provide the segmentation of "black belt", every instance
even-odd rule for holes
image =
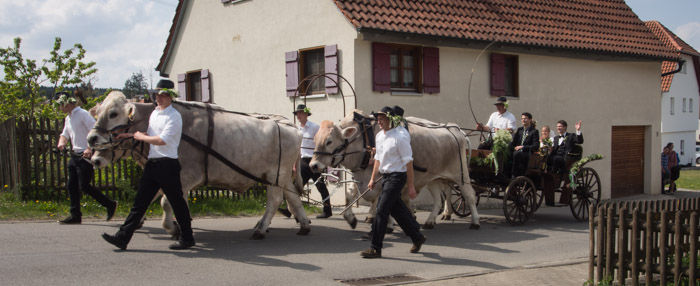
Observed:
[[[83,154],[84,153],[72,153],[74,154],[70,154],[71,158],[81,159]]]
[[[393,172],[389,173],[380,173],[382,177],[386,178],[387,177],[399,175],[406,174],[406,172]]]
[[[159,157],[161,158],[156,158],[148,159],[148,162],[154,162],[154,163],[167,161],[172,160],[178,160],[178,159],[166,157]]]

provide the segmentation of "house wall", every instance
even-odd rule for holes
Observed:
[[[698,111],[700,96],[698,92],[698,85],[691,56],[683,55],[682,58],[686,61],[684,71],[674,74],[672,82],[668,92],[663,93],[662,98],[662,106],[661,110],[662,116],[662,143],[661,148],[670,142],[674,143],[674,150],[680,155],[680,164],[694,164],[695,156],[695,149],[696,133],[698,129]],[[674,99],[674,115],[670,114],[671,105],[670,100],[672,96]],[[685,141],[685,150],[681,151],[681,140]],[[683,99],[686,99],[686,108],[683,112]],[[689,100],[693,101],[692,111],[691,113]]]
[[[352,65],[344,66],[341,59],[353,54],[355,31],[342,15],[332,1],[296,0],[275,1],[256,0],[224,5],[219,1],[188,1],[180,31],[172,48],[171,59],[163,70],[172,80],[177,81],[177,74],[200,69],[209,69],[211,77],[211,92],[214,103],[235,111],[280,114],[292,119],[294,101],[286,96],[285,73],[285,52],[327,45],[337,44],[341,60],[338,71],[352,81]],[[318,122],[342,111],[343,102],[341,96],[331,95],[307,100],[313,114],[310,120]],[[341,86],[344,92],[350,93],[348,86]],[[352,107],[348,101],[348,111]]]
[[[519,66],[520,98],[510,98],[510,111],[518,118],[516,125],[520,126],[520,113],[527,111],[532,113],[539,126],[548,125],[555,129],[557,120],[564,119],[569,123],[569,131],[573,131],[575,122],[581,119],[585,142],[583,146],[585,155],[596,153],[603,154],[607,159],[590,163],[599,173],[603,189],[603,198],[610,198],[611,165],[610,158],[612,126],[647,126],[645,164],[644,193],[659,193],[660,175],[651,167],[660,165],[660,159],[656,151],[660,148],[660,80],[660,62],[638,62],[600,61],[547,56],[519,54]],[[356,91],[362,96],[358,99],[359,107],[366,110],[376,110],[385,105],[401,105],[406,111],[406,115],[421,117],[438,122],[455,122],[465,128],[474,128],[476,124],[471,112],[468,98],[471,97],[471,106],[477,121],[485,123],[491,113],[495,111],[493,104],[496,98],[489,95],[490,82],[489,53],[485,53],[477,63],[470,90],[469,81],[471,69],[480,50],[440,47],[441,93],[405,96],[373,92],[371,84],[371,42],[357,40],[355,63]],[[478,138],[472,137],[472,147],[476,146]]]

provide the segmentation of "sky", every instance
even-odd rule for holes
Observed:
[[[133,73],[142,72],[151,86],[160,78],[155,70],[164,49],[178,0],[0,0],[0,47],[6,48],[13,46],[13,39],[17,37],[23,38],[20,50],[24,56],[38,61],[49,58],[55,37],[62,37],[63,49],[70,48],[76,43],[82,44],[86,51],[86,61],[95,61],[98,71],[94,85],[98,87],[122,88],[125,82]],[[642,21],[653,20],[659,21],[694,48],[700,51],[700,0],[625,0]]]

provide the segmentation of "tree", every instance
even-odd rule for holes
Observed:
[[[41,85],[47,81],[52,84],[54,93],[63,90],[69,85],[77,85],[97,72],[94,62],[84,62],[85,51],[80,43],[76,44],[71,48],[61,52],[61,38],[56,37],[53,49],[50,53],[51,58],[42,60],[42,65],[38,66],[36,60],[25,59],[20,51],[21,38],[14,38],[14,47],[0,48],[0,63],[3,67],[5,78],[0,81],[0,122],[12,116],[32,118],[38,114],[58,114],[51,107],[46,99],[51,97],[53,93],[48,95],[40,89]]]
[[[146,94],[148,93],[148,85],[146,79],[141,71],[137,73],[133,73],[131,77],[125,81],[125,85],[122,91],[127,98],[131,98]]]

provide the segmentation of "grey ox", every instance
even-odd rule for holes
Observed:
[[[441,194],[445,194],[448,203],[451,193],[450,184],[458,186],[470,207],[472,222],[470,228],[478,229],[480,225],[475,202],[475,193],[470,183],[467,158],[468,140],[456,124],[439,124],[423,119],[412,117],[406,117],[414,159],[414,182],[417,192],[426,186],[433,198],[433,209],[422,228],[433,228],[443,201]],[[371,175],[372,165],[362,169],[364,154],[368,152],[367,144],[380,129],[375,125],[372,132],[360,122],[369,120],[359,110],[355,110],[336,125],[329,121],[324,121],[315,137],[315,151],[309,166],[315,171],[323,170],[329,166],[342,165],[353,172],[360,188],[365,191]],[[381,182],[372,190],[366,193],[362,198],[372,203],[371,216],[375,210],[376,200],[381,192]],[[343,216],[354,229],[357,221],[350,207]],[[346,194],[346,204],[350,204],[357,195],[357,188],[349,188],[351,193]],[[452,204],[446,203],[444,217],[448,217],[452,212]],[[410,208],[406,186],[402,193],[402,198]]]
[[[247,114],[228,111],[216,106],[192,102],[173,101],[172,105],[181,114],[183,123],[182,138],[178,151],[179,160],[182,167],[181,174],[183,193],[187,200],[189,191],[204,184],[221,187],[243,192],[258,181],[267,183],[267,200],[266,211],[255,227],[251,239],[262,239],[268,228],[272,218],[284,197],[287,201],[291,210],[301,225],[298,234],[306,234],[310,231],[309,222],[302,205],[300,195],[302,191],[301,176],[292,170],[296,164],[298,170],[301,136],[292,123],[282,116]],[[147,162],[148,145],[131,140],[114,140],[117,133],[125,132],[146,131],[150,115],[154,108],[153,104],[130,103],[121,92],[111,92],[99,108],[95,127],[88,135],[89,145],[95,150],[92,161],[95,166],[102,168],[122,157],[131,156],[142,166]],[[172,235],[179,234],[178,226],[173,221],[173,211],[164,195],[160,200],[164,211],[162,225]],[[224,161],[232,163],[244,172],[236,171]],[[215,154],[205,150],[213,150]],[[212,132],[207,132],[211,126]],[[246,171],[249,176],[243,175]]]

